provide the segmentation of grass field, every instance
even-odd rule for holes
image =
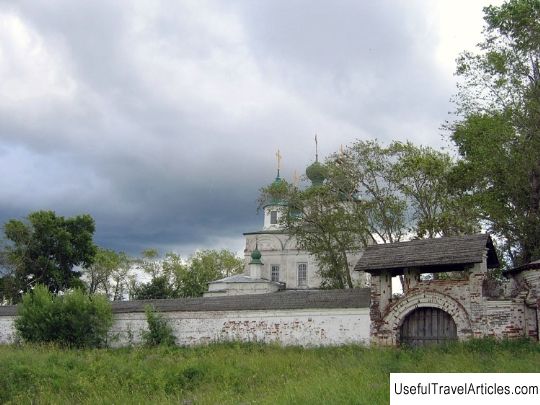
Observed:
[[[523,341],[498,343],[490,340],[480,340],[461,344],[425,349],[368,348],[358,346],[306,349],[295,347],[287,348],[254,344],[224,344],[190,348],[145,348],[70,350],[46,346],[0,346],[0,403],[80,403],[93,404],[106,403],[255,404],[387,404],[389,396],[389,372],[540,372],[540,344]]]

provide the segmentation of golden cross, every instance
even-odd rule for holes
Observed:
[[[315,138],[316,154],[316,162],[318,162],[318,143],[317,134],[315,134]]]
[[[295,169],[293,176],[293,182],[294,186],[298,186],[299,181],[299,177],[296,170]]]
[[[280,167],[280,164],[282,157],[280,153],[279,148],[276,153],[277,165],[277,169],[279,174]]]

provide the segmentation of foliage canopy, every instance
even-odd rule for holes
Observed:
[[[233,253],[225,249],[221,250],[206,250],[198,251],[185,261],[176,253],[167,253],[164,259],[160,261],[157,252],[149,257],[144,253],[155,250],[146,250],[143,254],[142,267],[151,277],[151,281],[136,286],[132,292],[132,299],[152,299],[202,296],[208,287],[208,283],[217,279],[243,272],[243,260],[239,258]]]
[[[99,347],[105,345],[108,331],[112,325],[112,310],[109,302],[105,297],[97,295],[88,295],[78,289],[64,295],[54,296],[45,285],[37,285],[34,289],[23,296],[22,301],[18,308],[18,316],[15,321],[15,327],[19,335],[25,342],[42,343],[51,342],[70,347]]]
[[[489,231],[497,235],[503,242],[504,252],[514,266],[529,262],[540,257],[540,37],[540,0],[510,0],[500,6],[485,7],[485,21],[484,38],[477,53],[464,52],[458,60],[457,73],[461,80],[456,98],[459,119],[450,125],[451,137],[458,149],[461,158],[452,177],[457,190],[471,195],[471,200]]]
[[[324,181],[302,189],[284,182],[280,183],[280,198],[287,203],[282,205],[281,224],[289,234],[295,238],[298,247],[311,253],[317,261],[324,288],[353,288],[353,282],[350,275],[351,253],[359,251],[370,243],[388,243],[399,242],[404,235],[412,233],[416,237],[448,236],[478,231],[478,225],[474,211],[466,195],[450,189],[449,176],[455,164],[449,155],[429,148],[396,142],[385,146],[376,141],[357,141],[345,150],[329,157],[324,164]],[[260,206],[275,200],[275,182],[262,190],[259,200]]]
[[[6,241],[2,249],[3,262],[8,271],[3,283],[5,288],[10,287],[4,293],[8,299],[15,300],[20,299],[20,294],[30,290],[34,285],[41,284],[46,285],[54,294],[73,287],[82,286],[79,280],[80,272],[74,270],[74,266],[89,266],[93,261],[96,250],[93,240],[93,235],[95,228],[94,221],[90,215],[82,215],[69,218],[58,216],[52,211],[37,211],[28,215],[25,221],[13,219],[4,224],[4,230]]]

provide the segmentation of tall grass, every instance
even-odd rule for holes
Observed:
[[[540,372],[540,345],[526,341],[500,342],[483,340],[426,349],[369,348],[358,346],[310,349],[252,344],[224,344],[187,348],[174,347],[70,350],[51,346],[0,346],[0,403],[116,403],[252,404],[327,404],[385,404],[389,400],[389,372]]]

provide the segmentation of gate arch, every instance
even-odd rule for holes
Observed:
[[[407,294],[393,305],[388,308],[383,315],[382,320],[377,322],[374,327],[378,328],[377,335],[375,341],[381,344],[397,344],[398,342],[401,326],[408,314],[419,308],[437,308],[450,315],[456,325],[457,340],[462,340],[467,339],[472,336],[471,323],[469,315],[466,309],[455,299],[445,294],[435,291],[419,291]]]

